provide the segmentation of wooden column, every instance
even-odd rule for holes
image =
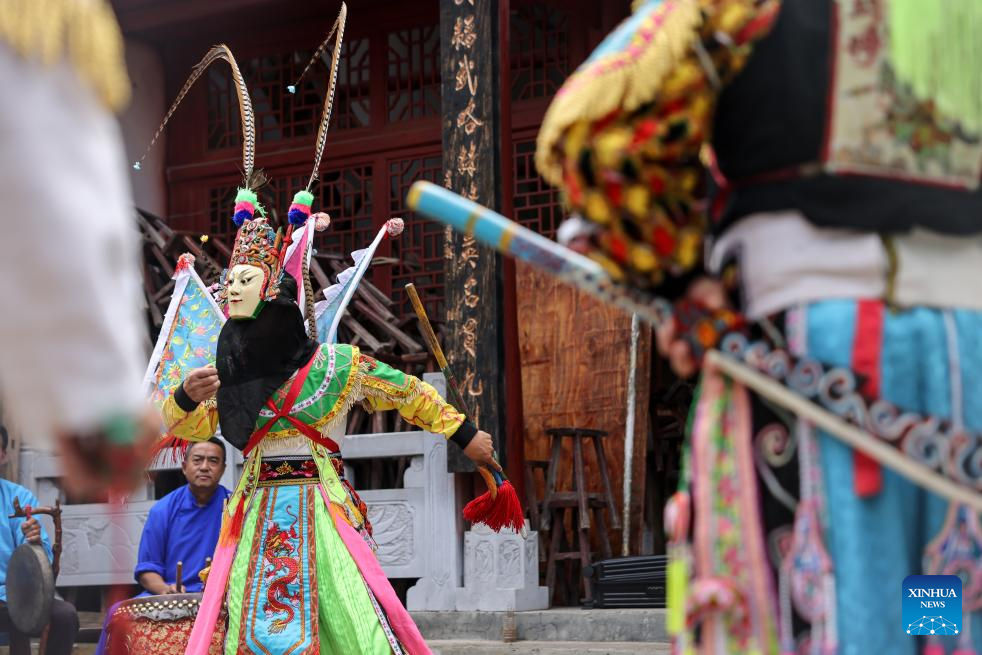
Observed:
[[[525,501],[524,450],[525,437],[520,344],[517,316],[517,280],[515,259],[503,258],[503,329],[505,384],[505,449],[508,459],[501,461],[524,504]],[[498,0],[497,59],[499,68],[497,101],[500,115],[498,145],[502,155],[499,168],[500,184],[496,185],[500,195],[500,213],[513,218],[515,187],[514,156],[511,117],[510,28],[511,0]]]
[[[501,93],[497,34],[499,15],[496,0],[440,0],[442,79],[442,133],[444,185],[477,202],[495,209],[500,209],[500,108],[495,94]],[[494,251],[478,245],[472,238],[448,229],[445,252],[447,323],[446,349],[448,359],[463,387],[462,393],[469,405],[466,409],[479,427],[495,436],[500,461],[507,461],[505,446],[503,314],[502,260]],[[471,463],[456,449],[450,449],[449,470],[459,472],[473,470]]]

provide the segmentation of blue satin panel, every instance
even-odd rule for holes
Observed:
[[[902,580],[908,575],[921,573],[923,548],[940,531],[948,503],[884,468],[882,492],[871,498],[858,498],[853,492],[853,451],[832,436],[820,434],[820,449],[826,497],[826,542],[835,564],[839,653],[843,655],[917,655],[925,643],[902,630]],[[970,429],[982,431],[982,312],[921,309],[884,313],[880,389],[881,396],[905,409],[952,418],[954,393],[960,380],[961,418]],[[808,355],[830,365],[850,366],[856,333],[857,303],[853,301],[827,301],[807,306]],[[982,613],[974,613],[971,628],[975,650],[982,654]],[[949,652],[954,648],[954,637],[945,642]]]

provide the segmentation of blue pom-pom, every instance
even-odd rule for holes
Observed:
[[[247,210],[239,210],[233,215],[232,219],[234,223],[237,227],[240,227],[244,221],[253,219],[253,214]]]
[[[288,218],[290,223],[297,227],[302,226],[306,223],[309,215],[300,210],[296,209],[291,209],[288,213]]]
[[[289,85],[288,84],[287,89],[290,94],[295,94],[296,92],[296,86],[294,85]]]
[[[141,170],[141,163],[138,161],[137,161],[133,163],[133,169],[138,171]]]

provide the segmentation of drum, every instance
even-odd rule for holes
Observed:
[[[190,593],[140,597],[121,602],[115,607],[107,625],[106,652],[110,655],[183,655],[201,602],[202,593]],[[224,650],[226,615],[223,608],[207,655],[220,655]]]
[[[24,543],[15,550],[8,563],[6,577],[7,608],[14,627],[22,633],[37,637],[49,621],[55,589],[53,572],[46,552],[42,546]]]

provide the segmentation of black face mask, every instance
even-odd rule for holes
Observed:
[[[260,409],[277,389],[311,358],[319,344],[307,336],[301,312],[296,302],[297,284],[292,276],[284,274],[278,297],[266,303],[255,319],[227,320],[218,338],[216,365],[221,385],[217,393],[218,410],[222,436],[240,450],[244,449],[255,428]]]

